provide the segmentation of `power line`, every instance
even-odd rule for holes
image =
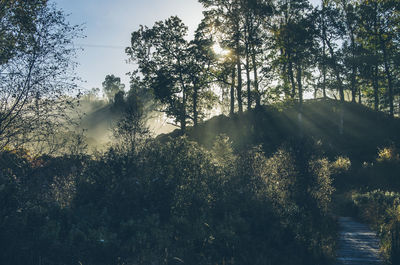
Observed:
[[[93,48],[97,48],[114,49],[124,49],[127,47],[123,46],[109,45],[105,45],[89,44],[83,44],[79,43],[75,45],[77,45],[77,46]]]

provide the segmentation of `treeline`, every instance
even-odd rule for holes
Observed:
[[[221,102],[223,111],[231,113],[242,112],[245,106],[249,109],[262,105],[284,100],[295,101],[301,106],[305,93],[314,93],[314,97],[333,98],[365,104],[394,116],[396,105],[400,104],[398,60],[399,56],[399,1],[329,0],[322,0],[317,7],[312,6],[308,0],[295,1],[289,0],[200,0],[205,9],[204,17],[197,29],[193,40],[187,42],[187,28],[177,16],[158,22],[152,27],[141,26],[139,30],[133,32],[131,46],[126,50],[131,59],[138,66],[131,78],[150,90],[162,106],[158,109],[166,112],[184,131],[188,123],[196,125],[206,114],[215,109],[216,102]]]
[[[0,171],[1,224],[0,239],[0,263],[5,264],[221,264],[328,264],[333,257],[335,240],[335,223],[329,212],[332,191],[329,161],[319,155],[319,151],[296,142],[285,144],[270,157],[266,157],[258,146],[237,153],[232,150],[229,138],[220,135],[211,150],[207,150],[183,137],[162,142],[151,140],[128,151],[114,148],[93,160],[83,155],[76,156],[31,158],[26,152],[1,152],[0,162],[3,166]]]
[[[104,95],[118,105],[130,94],[135,94],[146,108],[145,112],[154,110],[163,112],[171,118],[167,121],[179,126],[184,133],[188,125],[195,125],[216,113],[231,114],[273,103],[297,103],[301,115],[304,96],[313,93],[314,97],[333,98],[361,103],[394,116],[400,104],[399,85],[399,1],[335,0],[322,0],[317,7],[306,0],[201,0],[204,10],[204,17],[196,30],[192,40],[188,40],[188,29],[177,16],[155,23],[153,27],[142,26],[131,35],[131,45],[125,49],[132,63],[130,93],[124,93],[125,87],[120,78],[109,74],[102,83]],[[82,96],[76,85],[75,65],[73,60],[76,48],[72,45],[75,39],[81,37],[82,27],[69,25],[63,13],[44,0],[25,5],[23,1],[5,1],[1,3],[0,76],[1,81],[0,138],[1,147],[27,145],[31,148],[56,149],[65,144],[56,137],[61,129],[71,130],[73,122],[70,117],[76,104],[75,96]],[[92,100],[101,90],[96,88],[85,92],[83,99]],[[35,144],[44,142],[53,146],[44,148]]]

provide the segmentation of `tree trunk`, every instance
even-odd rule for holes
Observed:
[[[379,47],[378,38],[378,27],[377,16],[376,11],[377,13],[377,6],[375,2],[375,10],[374,25],[375,45],[374,50],[374,54],[376,62],[373,69],[373,80],[374,100],[374,110],[377,111],[379,110],[379,70],[378,51],[378,45]]]
[[[303,135],[303,118],[302,114],[303,110],[303,97],[302,78],[302,70],[301,65],[302,64],[298,63],[297,68],[297,80],[299,92],[299,104],[298,117],[299,135],[302,139]]]
[[[181,121],[180,122],[182,134],[185,134],[186,128],[186,113],[187,95],[186,86],[184,81],[183,76],[181,64],[180,60],[178,58],[178,63],[180,71],[179,72],[179,80],[182,91],[182,106],[180,110],[180,117],[177,117],[177,120]]]
[[[291,61],[290,57],[288,57],[289,61],[288,66],[288,73],[292,87],[291,98],[294,99],[296,94],[296,88],[294,76],[293,69],[293,63]]]
[[[247,82],[247,109],[250,110],[251,108],[252,103],[251,96],[251,84],[250,71],[250,67],[249,50],[249,45],[250,44],[246,43],[246,66],[245,66]]]
[[[241,73],[242,75],[242,70],[240,61],[240,57],[238,55],[237,70],[238,79],[237,90],[237,94],[238,108],[238,112],[241,113],[243,112],[242,92],[242,78]]]
[[[314,91],[313,96],[314,94],[314,99],[317,99],[318,87],[316,86],[314,86]]]
[[[233,65],[231,79],[230,97],[230,115],[232,116],[234,114],[235,104],[234,92],[235,90],[235,72],[236,70],[234,66]]]
[[[185,89],[184,88],[183,95],[183,99],[182,104],[181,115],[180,119],[181,127],[182,134],[185,134],[186,130],[186,111],[187,97]]]
[[[355,103],[356,99],[356,74],[357,68],[355,62],[355,43],[354,30],[351,24],[350,16],[348,12],[346,11],[346,20],[347,28],[349,33],[352,57],[351,68],[352,68],[351,77],[351,88],[352,102]],[[346,10],[348,9],[345,7],[346,3],[345,1],[342,1],[344,8]]]
[[[303,95],[302,78],[302,70],[300,62],[297,66],[297,80],[298,86],[299,92],[298,90],[299,96],[299,101],[300,107],[302,107],[303,101]]]
[[[379,72],[378,65],[375,65],[374,70],[373,78],[372,82],[374,94],[374,110],[377,111],[379,110],[379,91],[378,82]]]
[[[383,39],[382,34],[379,34],[380,41],[381,47],[383,53],[384,59],[384,63],[385,73],[387,80],[388,84],[389,104],[389,114],[392,118],[394,115],[394,104],[393,88],[391,72],[390,67],[388,60],[388,58],[385,40]]]
[[[288,77],[289,73],[287,60],[283,60],[282,67],[282,79],[284,83],[283,87],[285,95],[285,99],[287,99],[292,96],[290,91]],[[285,57],[284,53],[281,47],[280,52],[282,57]]]
[[[352,102],[355,103],[356,101],[356,91],[357,93],[356,86],[356,67],[353,61],[352,69],[351,86]]]
[[[322,85],[323,97],[325,99],[327,98],[326,91],[326,72],[327,74],[326,67],[326,41],[325,43],[326,35],[326,31],[325,18],[325,14],[326,4],[324,0],[321,1],[322,10],[323,14],[322,12],[323,19],[322,17],[322,30],[323,38],[322,40],[323,44],[322,57],[323,55],[322,62],[322,71],[323,81]]]
[[[237,74],[238,83],[237,86],[237,93],[238,109],[239,113],[242,113],[243,111],[242,98],[242,69],[241,65],[240,54],[239,39],[237,39],[236,42],[236,54]]]
[[[323,62],[322,69],[323,81],[322,85],[323,97],[325,99],[327,98],[326,89],[326,77],[327,73],[326,66],[326,44],[324,40],[323,42]]]
[[[261,105],[261,95],[259,89],[258,79],[257,66],[256,59],[256,55],[254,47],[254,45],[252,45],[252,58],[254,81],[254,87],[256,94],[256,108],[259,108]]]
[[[330,43],[328,42],[327,41],[327,45],[331,55],[333,62],[334,68],[333,66],[334,70],[338,84],[339,95],[340,97],[340,101],[344,102],[344,96],[343,83],[341,79],[340,74],[337,63],[335,59],[335,56],[334,51]]]
[[[194,86],[193,97],[193,117],[194,127],[197,127],[198,123],[198,111],[197,107],[198,103],[198,87],[196,86]]]

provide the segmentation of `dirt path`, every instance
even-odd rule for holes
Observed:
[[[340,233],[340,238],[339,243],[338,258],[339,264],[358,265],[380,265],[384,263],[379,259],[379,241],[376,236],[376,234],[372,231],[365,225],[357,222],[353,219],[348,217],[339,217]]]

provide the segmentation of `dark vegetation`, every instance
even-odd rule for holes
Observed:
[[[188,128],[188,136],[163,135],[154,140],[148,139],[130,149],[111,149],[99,157],[91,158],[85,155],[31,158],[27,152],[2,152],[1,163],[8,166],[1,171],[2,221],[2,262],[13,264],[111,264],[291,264],[328,264],[334,256],[336,227],[331,208],[331,198],[335,188],[342,191],[357,187],[379,188],[382,183],[391,182],[393,189],[399,183],[393,180],[399,165],[397,157],[382,150],[376,164],[376,146],[384,146],[389,142],[394,145],[397,133],[385,139],[379,136],[388,128],[398,128],[398,121],[350,103],[346,107],[347,117],[355,117],[364,124],[382,125],[380,130],[372,131],[346,119],[348,132],[340,136],[335,119],[336,101],[311,101],[305,103],[303,137],[299,138],[294,108],[281,109],[277,108],[260,109],[230,118],[219,116],[201,124],[198,129]],[[375,167],[370,175],[354,174],[359,163],[365,167]],[[340,146],[350,141],[357,147],[346,153]],[[363,153],[366,161],[358,161],[359,153]],[[320,138],[320,130],[326,130],[325,138]]]
[[[400,200],[400,185],[399,181],[400,173],[400,163],[399,148],[392,143],[390,146],[378,150],[376,158],[368,163],[366,161],[361,167],[349,170],[340,174],[341,182],[345,185],[344,179],[349,179],[354,181],[353,185],[348,188],[342,188],[343,193],[336,195],[335,202],[336,211],[341,214],[355,217],[369,224],[377,233],[381,241],[381,248],[383,256],[389,264],[399,264],[400,260],[400,224],[399,219],[400,209],[399,204]],[[355,184],[356,180],[359,184]]]
[[[1,171],[1,194],[4,207],[2,211],[2,261],[11,264],[78,264],[175,264],[259,264],[326,263],[333,251],[334,235],[334,223],[328,212],[332,189],[328,161],[318,156],[318,152],[302,143],[284,144],[271,155],[266,156],[261,147],[253,147],[234,152],[228,137],[220,135],[209,150],[184,137],[150,140],[140,148],[133,148],[127,152],[111,149],[102,156],[94,159],[83,156],[53,158],[49,157],[31,158],[27,153],[3,152],[1,159],[2,165],[11,165]]]
[[[398,264],[399,259],[400,123],[395,117],[399,92],[399,6],[397,1],[322,1],[320,7],[313,7],[308,1],[216,0],[199,0],[206,12],[191,41],[187,37],[188,29],[177,16],[156,22],[153,27],[140,26],[132,35],[132,41],[125,51],[133,63],[129,92],[115,75],[107,75],[102,85],[105,98],[99,101],[99,89],[94,88],[82,95],[76,88],[73,40],[80,36],[81,27],[68,24],[64,14],[45,0],[37,1],[6,0],[0,3],[0,264],[37,264],[42,265],[93,264],[214,264],[283,264],[309,265],[334,263],[337,232],[335,215],[352,213],[369,223],[380,232],[383,250],[389,263]],[[103,145],[105,151],[88,151],[89,140],[81,130],[103,124],[112,128],[113,141]],[[165,113],[164,121],[180,128],[170,134],[152,137],[146,121],[154,113]],[[74,112],[86,109],[89,114],[81,120]],[[314,92],[314,100],[303,100],[306,93]],[[216,112],[225,114],[204,121]]]
[[[379,190],[375,190],[367,193],[356,193],[352,194],[352,206],[355,211],[357,217],[370,224],[373,229],[377,232],[381,242],[381,249],[385,259],[392,264],[399,264],[400,260],[400,236],[399,209],[399,192],[391,192]],[[397,161],[397,170],[399,167],[399,161]]]
[[[306,264],[326,263],[333,253],[334,235],[334,222],[328,214],[330,195],[333,191],[329,174],[329,162],[315,155],[303,145],[284,145],[268,158],[258,146],[239,153],[233,153],[227,137],[219,137],[210,151],[184,138],[180,137],[175,139],[171,138],[161,143],[152,140],[139,150],[122,153],[112,149],[95,160],[83,157],[38,158],[33,160],[24,153],[2,152],[1,163],[10,166],[1,171],[1,184],[2,208],[1,261],[10,264],[117,264],[262,264]]]

